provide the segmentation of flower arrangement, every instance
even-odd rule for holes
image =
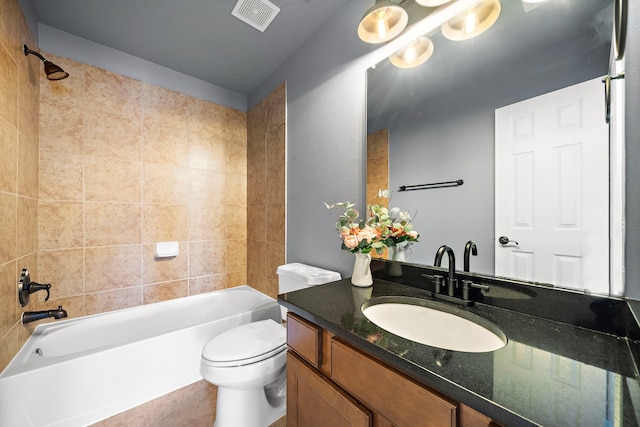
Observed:
[[[340,208],[344,210],[336,224],[336,228],[340,233],[342,244],[342,249],[355,253],[369,253],[375,249],[378,254],[382,254],[383,250],[388,247],[403,247],[413,242],[417,242],[420,234],[413,229],[410,214],[395,207],[390,210],[381,204],[367,206],[369,218],[358,220],[359,212],[353,207],[356,205],[347,201],[333,204],[324,203],[327,209]],[[388,198],[388,190],[379,191],[378,196]]]

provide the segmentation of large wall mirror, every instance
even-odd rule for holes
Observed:
[[[502,108],[524,104],[524,108],[504,117],[510,132],[526,137],[538,134],[542,114],[528,114],[528,101],[589,82],[598,92],[597,118],[587,115],[586,101],[569,91],[569,98],[578,101],[572,104],[562,101],[552,106],[554,124],[569,129],[576,123],[604,122],[604,88],[600,80],[611,71],[615,0],[550,0],[534,3],[517,0],[501,0],[501,13],[495,24],[480,36],[464,41],[450,41],[438,30],[428,35],[434,46],[433,54],[426,62],[414,68],[397,68],[386,59],[367,71],[367,131],[370,140],[383,138],[388,149],[388,160],[368,161],[368,177],[388,172],[389,204],[414,213],[414,227],[422,236],[406,255],[407,262],[433,266],[436,251],[442,245],[449,245],[456,253],[456,269],[461,270],[465,244],[470,240],[476,244],[478,254],[470,259],[470,272],[513,277],[504,271],[519,271],[515,278],[603,294],[609,293],[609,212],[610,187],[609,130],[579,134],[550,155],[527,162],[525,155],[519,170],[500,162],[496,139],[500,131],[496,119]],[[541,223],[540,218],[526,218],[509,230],[496,223],[505,211],[513,217],[534,208],[550,214],[568,232],[556,239],[534,229],[524,236],[518,231]],[[584,235],[600,234],[601,239],[586,244],[578,242],[581,251],[591,253],[591,258],[568,254],[555,247],[558,239],[564,246],[580,233]],[[552,187],[536,198],[523,197],[533,185],[530,180],[545,177]],[[399,187],[462,180],[463,185],[402,192]],[[592,157],[598,158],[599,165],[575,163],[586,156],[584,148],[598,145],[600,149]],[[550,274],[541,276],[530,269],[546,255]],[[549,249],[551,255],[531,254],[528,248],[533,239]],[[590,217],[594,208],[604,208],[605,217],[596,226]],[[584,277],[596,277],[592,284],[575,283],[578,269]],[[516,201],[503,203],[499,191],[515,195]],[[368,182],[367,203],[377,203],[372,198]],[[507,244],[498,243],[501,236],[507,236]],[[543,137],[533,144],[544,143],[550,138]],[[408,4],[409,12],[421,6]],[[598,189],[600,198],[589,199]],[[501,249],[510,255],[502,258]],[[596,140],[582,141],[587,136]],[[505,190],[500,184],[509,183]]]

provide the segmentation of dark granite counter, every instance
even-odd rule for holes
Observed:
[[[283,306],[422,382],[508,426],[640,426],[640,381],[635,360],[640,344],[636,339],[570,324],[489,304],[491,299],[464,309],[490,320],[506,334],[509,343],[501,349],[486,353],[470,353],[445,350],[413,342],[387,332],[367,320],[359,308],[369,298],[381,296],[407,296],[430,299],[430,290],[378,279],[368,288],[355,288],[346,280],[281,295],[277,298]]]

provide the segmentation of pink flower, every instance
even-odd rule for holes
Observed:
[[[358,239],[356,235],[347,235],[343,236],[343,241],[346,247],[350,249],[353,249],[357,247],[359,243]]]

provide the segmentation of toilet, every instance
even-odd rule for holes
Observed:
[[[265,427],[282,417],[286,411],[286,330],[282,324],[270,319],[249,323],[233,328],[217,336],[207,343],[203,349],[201,358],[200,371],[203,378],[210,383],[218,387],[217,394],[215,427]],[[278,267],[277,272],[279,279],[279,294],[336,281],[342,279],[339,273],[299,263],[291,263]],[[286,321],[286,310],[282,308],[282,319]]]

